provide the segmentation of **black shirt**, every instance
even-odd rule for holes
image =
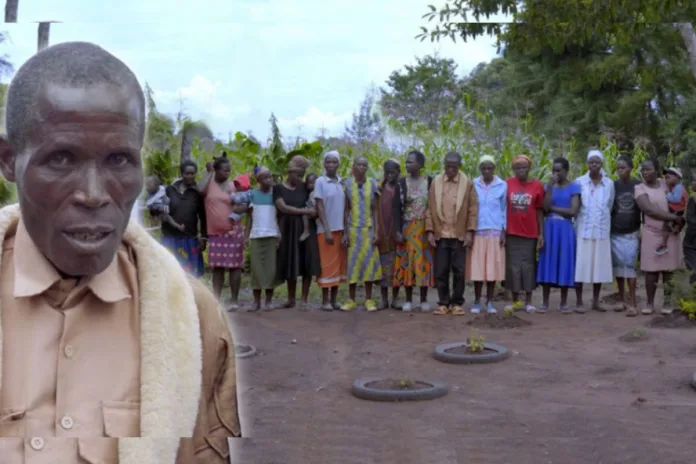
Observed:
[[[162,235],[172,237],[197,237],[199,234],[199,220],[200,222],[201,237],[207,237],[207,226],[204,203],[203,197],[196,186],[186,187],[182,194],[180,190],[181,180],[177,180],[166,188],[166,195],[170,200],[169,213],[176,223],[185,225],[184,233],[165,222],[162,223]]]
[[[615,195],[611,218],[611,234],[626,234],[635,232],[640,229],[642,221],[642,214],[635,200],[635,186],[642,182],[636,179],[632,179],[628,184],[620,180],[614,181]]]

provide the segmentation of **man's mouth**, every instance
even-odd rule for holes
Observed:
[[[67,233],[65,234],[77,241],[89,243],[95,243],[100,241],[107,237],[111,233],[107,232],[101,232],[91,233],[78,232],[74,233]]]

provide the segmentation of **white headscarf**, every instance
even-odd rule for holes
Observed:
[[[335,150],[331,150],[331,151],[326,152],[323,158],[324,161],[331,157],[335,158],[336,160],[340,162],[340,156],[339,152]]]
[[[604,161],[604,158],[602,152],[598,150],[594,149],[588,152],[586,161],[589,162],[590,159],[595,157],[599,158],[603,166]],[[602,176],[606,176],[607,175],[603,168],[600,168],[600,172]]]

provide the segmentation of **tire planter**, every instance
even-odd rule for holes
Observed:
[[[508,358],[510,354],[509,350],[503,346],[492,343],[483,342],[484,348],[484,353],[478,354],[450,353],[449,350],[468,347],[468,342],[456,342],[437,345],[433,353],[433,357],[437,360],[445,363],[462,364],[479,364],[500,362]]]
[[[448,392],[448,388],[446,384],[440,382],[415,380],[414,382],[422,386],[422,388],[414,389],[401,389],[397,387],[391,388],[378,387],[374,384],[391,380],[393,379],[375,377],[371,378],[363,378],[355,380],[352,386],[352,394],[356,397],[363,400],[389,402],[433,400],[445,396]]]
[[[257,354],[256,348],[252,345],[245,345],[241,344],[239,345],[234,345],[235,353],[235,357],[239,359],[247,358],[253,356]]]

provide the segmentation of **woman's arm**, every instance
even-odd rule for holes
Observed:
[[[278,211],[284,214],[291,215],[303,215],[311,213],[307,208],[300,208],[289,206],[286,204],[283,198],[277,198],[275,201],[275,205]]]
[[[198,188],[201,193],[201,194],[205,195],[209,186],[210,182],[212,179],[214,175],[214,171],[210,170],[212,171],[207,172],[206,175],[201,181],[198,185]]]
[[[636,197],[636,202],[640,210],[646,215],[654,219],[664,221],[679,220],[679,217],[673,214],[666,212],[655,207],[650,201],[647,194],[643,193]]]
[[[315,202],[317,213],[318,218],[323,228],[326,233],[330,233],[331,232],[329,228],[328,222],[324,205],[322,198],[315,198]]]
[[[547,185],[547,187],[545,191],[543,205],[543,210],[547,213],[552,212],[553,209],[552,204],[552,194],[553,186],[551,185]]]

